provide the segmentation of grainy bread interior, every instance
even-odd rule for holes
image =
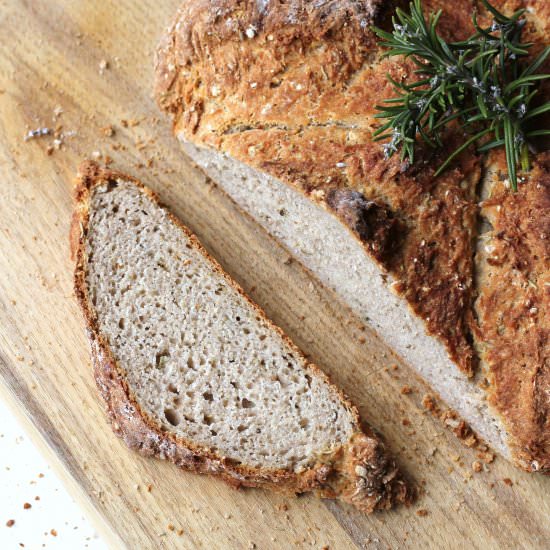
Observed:
[[[131,178],[88,163],[82,166],[71,236],[76,263],[75,290],[86,320],[97,384],[106,404],[113,428],[129,446],[146,455],[169,459],[180,467],[219,476],[234,485],[259,486],[296,493],[312,491],[322,497],[342,499],[367,512],[411,500],[411,492],[378,437],[365,425],[361,426],[357,410],[317,367],[307,361],[303,355],[208,255],[193,235],[159,204],[152,192]]]
[[[187,154],[245,210],[291,251],[293,255],[317,276],[329,288],[338,293],[362,320],[377,331],[397,353],[404,357],[431,385],[451,407],[457,411],[481,436],[505,456],[509,455],[505,431],[501,422],[487,405],[485,392],[453,366],[442,343],[428,335],[422,320],[415,316],[402,299],[391,291],[392,279],[391,274],[383,274],[376,262],[366,255],[362,246],[335,217],[287,185],[266,173],[257,170],[217,151],[195,146],[180,135],[180,139]]]
[[[88,260],[86,280],[101,330],[106,336],[116,359],[124,370],[128,386],[142,410],[165,430],[210,448],[222,455],[250,466],[298,470],[312,464],[320,453],[333,451],[347,441],[353,432],[353,417],[339,397],[322,378],[311,374],[304,359],[296,354],[279,332],[273,330],[197,249],[193,248],[173,221],[132,183],[121,181],[115,188],[107,184],[95,188],[91,202],[90,224],[86,249]]]

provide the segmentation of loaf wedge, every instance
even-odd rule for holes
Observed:
[[[314,364],[310,364],[279,328],[275,327],[207,253],[193,235],[158,202],[153,193],[133,178],[88,163],[81,166],[76,195],[77,204],[72,227],[72,249],[76,260],[75,289],[86,322],[97,385],[105,401],[114,431],[132,448],[144,454],[170,460],[182,468],[218,476],[235,486],[259,486],[295,493],[313,491],[321,497],[342,499],[367,512],[410,500],[410,492],[380,440],[368,427],[361,428],[357,410]]]
[[[372,141],[377,104],[394,93],[386,74],[399,81],[410,77],[415,67],[405,59],[385,59],[370,25],[383,26],[400,2],[379,0],[310,2],[300,0],[255,2],[235,0],[185,0],[159,46],[156,65],[156,97],[161,108],[172,116],[174,131],[189,156],[246,211],[274,236],[330,290],[342,299],[430,384],[434,390],[492,447],[527,471],[550,471],[550,355],[547,282],[550,265],[547,210],[539,206],[550,202],[549,154],[538,154],[531,174],[518,194],[502,193],[507,167],[497,152],[482,157],[470,148],[457,157],[450,169],[435,177],[436,167],[465,139],[461,128],[450,126],[439,150],[419,149],[414,165],[408,166],[395,155],[387,160],[381,145]],[[438,28],[447,40],[462,40],[474,32],[471,21],[472,11],[481,6],[470,0],[422,0],[426,12],[442,10]],[[528,9],[522,38],[540,48],[548,41],[549,3],[543,0],[515,3]],[[480,204],[492,188],[499,200]],[[490,20],[490,14],[480,8],[479,20]],[[485,254],[485,248],[499,252]]]

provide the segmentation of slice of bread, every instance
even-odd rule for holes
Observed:
[[[314,491],[318,496],[343,500],[366,512],[409,500],[411,493],[379,439],[368,427],[362,429],[356,408],[329,381],[246,296],[241,289],[206,252],[194,236],[157,201],[154,194],[133,178],[87,163],[81,166],[76,195],[77,205],[72,226],[71,245],[76,260],[75,290],[87,324],[96,381],[106,403],[114,431],[132,448],[144,454],[169,459],[182,468],[217,475],[236,486],[263,486],[295,493]]]

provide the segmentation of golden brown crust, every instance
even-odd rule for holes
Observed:
[[[515,456],[525,469],[533,471],[550,471],[550,153],[539,155],[526,182],[520,185],[517,193],[511,193],[503,183],[506,172],[504,154],[493,155],[494,180],[490,197],[482,203],[482,214],[493,227],[485,236],[484,250],[486,255],[482,285],[476,307],[479,318],[478,340],[482,348],[482,356],[487,365],[491,402],[502,415],[510,434]]]
[[[106,403],[109,416],[114,430],[129,447],[146,455],[169,459],[180,467],[200,473],[217,475],[233,486],[265,486],[275,490],[296,493],[312,491],[322,497],[343,499],[366,512],[389,507],[395,503],[411,501],[411,491],[399,475],[395,463],[387,455],[381,442],[368,427],[361,429],[357,410],[315,365],[308,363],[313,375],[323,379],[351,412],[356,425],[356,430],[349,443],[331,455],[320,457],[315,465],[301,473],[278,470],[252,468],[241,465],[193,443],[160,430],[140,408],[130,391],[116,363],[106,339],[101,335],[93,308],[88,299],[85,277],[86,262],[85,251],[90,194],[94,186],[120,180],[131,181],[153,200],[157,201],[155,194],[133,178],[123,174],[104,169],[93,163],[85,163],[80,167],[76,195],[76,207],[71,228],[71,251],[76,260],[75,277],[75,292],[83,312],[91,348],[95,379],[101,394]],[[297,355],[303,355],[278,328],[265,318],[264,312],[249,300],[240,288],[205,251],[197,240],[181,222],[171,215],[172,219],[190,239],[194,247],[203,254],[226,281],[245,297],[260,316],[275,330],[281,334]]]

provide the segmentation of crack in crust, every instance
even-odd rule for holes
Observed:
[[[354,421],[354,430],[349,443],[326,455],[317,457],[311,467],[299,473],[281,469],[265,469],[248,467],[219,455],[214,451],[160,430],[153,420],[141,409],[132,394],[113,356],[106,338],[101,334],[96,314],[89,300],[86,285],[86,262],[85,245],[88,228],[90,194],[94,186],[121,179],[132,182],[152,200],[157,201],[155,194],[130,176],[100,168],[97,164],[89,162],[82,165],[75,194],[76,206],[71,228],[71,254],[76,263],[74,279],[75,294],[82,310],[89,340],[95,378],[99,391],[105,402],[113,430],[131,448],[146,456],[153,456],[174,462],[179,467],[199,473],[215,475],[237,488],[263,486],[273,490],[296,494],[311,491],[323,498],[339,498],[368,513],[376,509],[388,508],[397,503],[411,503],[414,494],[411,488],[398,473],[396,464],[386,453],[383,443],[367,426],[361,427],[357,409],[346,398],[314,364],[307,364],[313,374],[329,384],[352,414]],[[353,465],[358,461],[349,457],[360,456],[365,468],[369,469],[369,491],[352,499],[347,488],[356,483],[358,477]],[[220,266],[211,258],[196,239],[175,217],[171,216],[172,221],[190,238],[191,244],[209,259],[230,285],[245,297],[260,316],[266,318],[262,310],[250,302],[241,289],[222,271]],[[296,354],[301,355],[298,349],[283,335]],[[273,330],[281,330],[271,324]]]

